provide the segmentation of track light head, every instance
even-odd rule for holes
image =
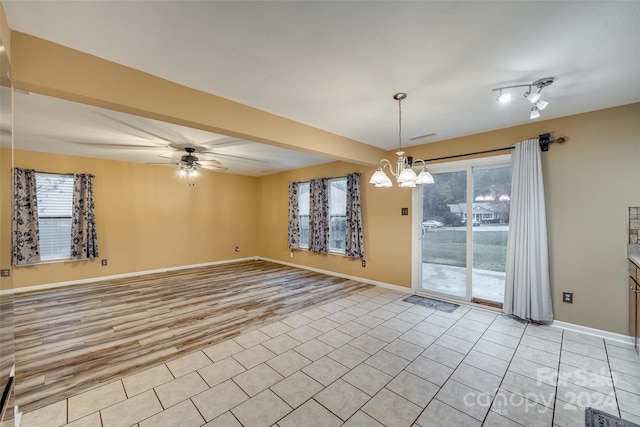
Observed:
[[[530,119],[536,119],[540,117],[540,113],[537,107],[535,106],[531,108]]]
[[[541,97],[540,92],[535,93],[527,92],[526,94],[525,92],[525,96],[532,104],[536,104],[539,101]]]
[[[509,93],[502,93],[502,91],[500,91],[500,93],[497,98],[497,101],[504,104],[509,103],[511,99],[511,94]]]
[[[546,108],[548,106],[548,102],[544,100],[540,100],[536,103],[536,108],[537,106],[538,110],[542,110]]]

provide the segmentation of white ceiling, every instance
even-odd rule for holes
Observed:
[[[640,1],[420,2],[378,1],[127,1],[78,2],[54,1],[2,1],[11,28],[17,30],[353,139],[389,150],[397,146],[397,104],[391,96],[401,91],[409,94],[403,105],[403,144],[408,146],[528,123],[530,105],[519,93],[508,108],[497,105],[492,87],[529,83],[541,77],[554,77],[557,81],[542,92],[549,104],[539,121],[640,101]],[[19,143],[42,144],[44,139],[75,141],[76,150],[90,150],[93,156],[148,162],[162,152],[148,150],[92,148],[89,143],[167,146],[169,140],[179,143],[228,142],[212,150],[223,154],[254,157],[267,163],[244,162],[244,170],[230,158],[218,158],[231,172],[255,175],[327,161],[320,157],[286,151],[257,152],[268,147],[253,143],[238,143],[222,136],[53,100],[34,95],[16,95],[16,138]],[[33,129],[44,114],[50,118],[46,128]],[[412,141],[408,138],[434,133],[432,137]],[[275,158],[291,160],[286,164],[269,163]],[[70,151],[70,143],[57,145]],[[23,114],[31,118],[27,122],[19,118]]]
[[[200,130],[108,110],[36,94],[17,91],[14,97],[14,108],[15,146],[21,149],[142,163],[165,163],[173,166],[185,154],[184,146],[198,147],[195,155],[206,166],[206,160],[216,160],[230,173],[257,176],[323,163],[331,160],[322,157],[224,136]]]

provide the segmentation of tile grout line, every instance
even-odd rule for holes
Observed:
[[[485,415],[484,419],[482,420],[482,424],[485,423],[497,395],[500,390],[505,377],[509,371],[509,369],[518,349],[522,342],[522,338],[524,337],[526,330],[530,322],[526,322],[525,326],[522,330],[522,332],[518,340],[518,344],[514,350],[512,355],[507,366],[494,395],[489,406],[489,409]],[[510,420],[511,421],[517,424],[521,424],[511,419],[500,414],[499,415]],[[490,326],[497,320],[499,316],[494,320]]]
[[[497,318],[496,316],[482,333],[478,339],[471,348],[464,356],[454,369],[453,367],[451,373],[443,383],[442,386],[436,384],[439,388],[438,392],[436,392],[431,400],[427,403],[413,423],[416,424],[417,421],[434,399],[442,404],[446,405],[451,408],[458,412],[462,413],[471,417],[475,419],[475,418],[463,412],[458,409],[453,407],[445,402],[440,401],[442,400],[437,399],[437,395],[448,381],[450,380],[455,382],[466,386],[474,390],[475,390],[473,387],[468,386],[465,384],[460,383],[451,377],[455,372],[457,368],[461,365],[466,357],[473,349],[477,343],[482,337]],[[444,335],[462,319],[464,318],[466,314],[470,312],[473,309],[469,308],[465,313],[455,320],[456,321],[446,328],[445,331],[440,334],[433,343],[430,344],[422,353],[435,344],[438,339]],[[436,312],[432,313],[429,317],[436,314],[437,309]],[[432,360],[434,360],[427,357],[427,356],[422,356]],[[441,362],[434,361],[433,361],[437,363]],[[476,390],[477,391],[483,393],[479,390]],[[448,349],[452,351],[456,350]]]
[[[552,411],[551,424],[553,427],[556,414],[556,407],[558,399],[558,390],[560,374],[560,367],[562,359],[562,354],[564,343],[564,330],[561,330],[560,353],[558,359],[558,364],[557,368],[558,374],[556,378],[555,385],[554,399]]]
[[[606,340],[603,339],[603,342],[607,359],[607,366],[609,367],[609,371],[611,378],[612,387],[617,408],[617,412],[618,412],[617,416],[621,418],[622,416],[622,412],[619,403],[614,380],[614,373],[611,367],[610,358],[609,359],[608,349],[607,345]]]

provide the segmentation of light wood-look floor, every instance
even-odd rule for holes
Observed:
[[[275,321],[312,305],[337,299],[370,286],[362,283],[262,261],[251,261],[134,277],[15,295],[16,402],[23,411],[29,411],[66,398],[88,389],[203,348],[264,324],[268,321]]]

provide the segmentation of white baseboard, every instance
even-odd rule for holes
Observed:
[[[172,267],[127,273],[83,279],[60,282],[25,287],[15,288],[12,290],[4,290],[0,291],[0,294],[16,294],[34,291],[53,289],[60,287],[89,283],[97,281],[111,280],[116,279],[132,277],[149,274],[168,272],[200,267],[234,263],[260,259],[257,257],[246,257],[235,259],[218,261]]]
[[[403,287],[401,286],[373,280],[355,276],[348,275],[327,270],[320,269],[273,259],[262,257],[257,257],[258,259],[279,264],[293,267],[328,275],[357,281],[404,293],[410,294],[412,292],[411,288]]]
[[[625,335],[602,330],[583,326],[560,321],[554,320],[551,324],[551,326],[567,330],[569,330],[589,335],[597,336],[597,337],[609,340],[621,342],[626,344],[633,345],[633,337]]]

